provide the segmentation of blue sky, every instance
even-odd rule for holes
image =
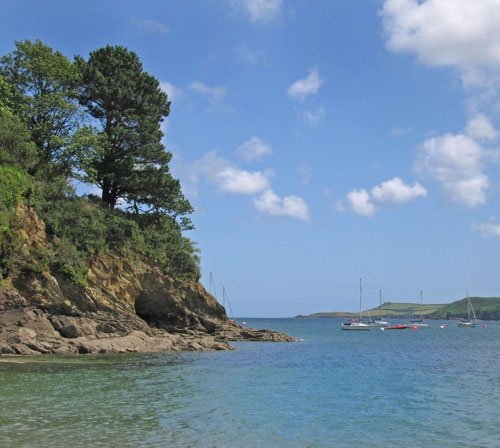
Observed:
[[[491,0],[221,0],[143,1],[119,0],[53,1],[0,0],[0,53],[12,52],[15,40],[39,39],[70,57],[82,55],[107,44],[121,44],[140,55],[145,69],[157,78],[172,101],[172,111],[164,126],[166,147],[175,154],[172,169],[195,208],[196,229],[188,235],[198,242],[202,258],[202,282],[207,286],[212,271],[219,299],[225,286],[236,316],[290,316],[320,311],[357,309],[359,277],[363,277],[365,307],[377,306],[379,288],[387,301],[419,301],[421,289],[425,302],[448,302],[465,296],[467,288],[472,295],[492,296],[500,294],[499,132],[500,122],[500,0]]]

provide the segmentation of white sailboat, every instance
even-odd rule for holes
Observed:
[[[373,324],[375,327],[384,328],[390,325],[390,323],[384,320],[382,316],[382,292],[383,291],[379,290],[379,303],[380,315],[379,319],[378,319],[373,322]]]
[[[423,322],[423,315],[422,311],[423,303],[422,295],[422,291],[420,291],[421,305],[421,310],[420,319],[418,320],[413,320],[411,321],[413,326],[416,327],[424,328],[429,327],[429,324]]]
[[[462,319],[462,320],[458,322],[458,326],[461,327],[469,328],[473,328],[477,326],[477,320],[474,309],[473,310],[472,304],[470,300],[468,291],[467,290],[468,310],[468,319]],[[471,320],[471,319],[471,314],[472,312],[473,320]]]
[[[362,310],[362,279],[360,279],[360,301],[359,320],[357,321],[353,321],[343,322],[341,325],[341,329],[344,330],[364,331],[368,331],[372,330],[373,326],[373,325],[361,322]]]

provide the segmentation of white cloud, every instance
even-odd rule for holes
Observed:
[[[243,10],[248,17],[251,23],[255,24],[260,23],[267,23],[275,19],[281,15],[283,8],[283,0],[231,0],[232,5],[237,8]]]
[[[316,111],[306,110],[304,111],[303,116],[304,120],[308,125],[313,126],[317,126],[323,121],[324,115],[324,109],[321,105]]]
[[[213,102],[217,102],[223,99],[226,94],[226,90],[222,87],[216,86],[211,87],[199,81],[193,81],[189,86],[190,89],[195,92],[205,96],[209,98],[209,100]]]
[[[477,112],[483,108],[499,108],[500,80],[500,0],[385,0],[381,13],[387,35],[387,47],[394,51],[415,54],[421,63],[432,66],[447,66],[455,68],[470,96],[467,102],[469,113],[474,113],[464,132],[456,134],[449,133],[426,140],[420,149],[417,161],[417,168],[441,184],[446,196],[450,201],[472,208],[486,203],[486,193],[491,183],[484,169],[485,161],[495,161],[496,153],[482,146],[498,139],[498,132],[487,116]]]
[[[406,203],[421,197],[426,197],[427,191],[420,183],[416,182],[412,185],[405,184],[403,180],[396,176],[395,178],[382,182],[374,187],[369,191],[362,189],[353,190],[347,194],[347,201],[351,210],[358,214],[369,217],[373,215],[379,207],[390,206],[394,204],[401,204]],[[339,211],[344,207],[340,202]]]
[[[269,182],[267,178],[263,173],[258,171],[252,172],[231,167],[227,167],[216,174],[216,178],[219,184],[220,189],[223,191],[234,194],[238,194],[249,195],[258,193],[269,186]]]
[[[364,189],[360,189],[358,190],[353,190],[347,194],[347,200],[352,210],[356,213],[367,217],[372,216],[375,212],[375,207],[371,200],[369,193]]]
[[[182,90],[171,83],[167,81],[160,81],[160,89],[167,94],[168,98],[170,101],[174,101],[179,98],[182,94]]]
[[[272,154],[273,151],[270,145],[269,145],[257,137],[253,136],[248,140],[243,143],[237,148],[236,152],[244,161],[249,163],[254,162],[260,161],[263,157],[267,155]]]
[[[381,205],[396,203],[405,203],[420,197],[425,197],[427,193],[426,189],[416,182],[412,185],[414,186],[406,185],[399,177],[395,177],[376,186],[371,191],[371,196],[374,202]]]
[[[266,189],[259,197],[254,199],[254,204],[259,211],[263,213],[278,216],[286,216],[306,221],[310,219],[309,210],[307,205],[303,198],[291,195],[281,198],[270,189]]]
[[[253,196],[253,202],[257,210],[265,214],[276,216],[286,216],[302,220],[310,220],[308,207],[304,199],[293,195],[289,195],[282,198],[275,194],[271,187],[268,174],[261,171],[249,171],[241,169],[213,151],[206,154],[187,169],[183,169],[184,175],[183,185],[190,191],[192,196],[198,196],[198,186],[201,180],[205,180],[217,186],[221,192],[237,195]]]
[[[316,94],[319,90],[324,81],[320,77],[319,73],[317,69],[311,69],[307,77],[303,79],[300,79],[291,84],[288,89],[288,95],[294,99],[300,100],[304,100],[307,96],[311,95]]]
[[[489,179],[483,172],[483,160],[485,156],[485,150],[472,138],[464,134],[444,134],[446,135],[431,138],[426,140],[421,147],[417,162],[417,169],[422,173],[427,174],[440,183],[450,201],[472,208],[486,203],[486,192],[489,186]]]
[[[218,186],[221,191],[238,195],[251,195],[256,194],[270,187],[269,180],[265,174],[259,171],[247,171],[234,166],[227,160],[218,156],[215,152],[210,152],[197,162],[194,167],[192,180],[196,180],[200,173],[208,180]]]
[[[478,224],[474,224],[472,225],[472,229],[481,233],[483,236],[488,237],[495,237],[500,238],[500,224],[499,224],[495,221],[489,221],[491,222],[487,222]]]
[[[472,138],[478,141],[485,141],[483,142],[493,141],[497,138],[498,132],[487,117],[481,114],[479,114],[471,119],[467,125],[466,129],[466,133]]]
[[[455,66],[461,68],[484,66],[491,66],[500,67],[500,1],[493,0],[386,0],[381,12],[388,37],[388,46],[391,50],[415,53],[420,61],[428,65],[443,66]]]
[[[149,19],[142,19],[134,17],[129,19],[129,23],[141,30],[153,33],[167,34],[169,30],[167,26],[155,20]]]

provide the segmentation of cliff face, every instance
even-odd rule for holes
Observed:
[[[78,285],[64,277],[53,272],[33,272],[16,274],[0,280],[0,353],[7,354],[125,352],[231,349],[227,341],[248,339],[253,340],[285,341],[292,339],[279,333],[242,328],[228,318],[223,307],[197,282],[173,278],[164,274],[155,266],[139,257],[132,262],[118,253],[107,253],[90,262],[85,285]],[[18,211],[16,227],[19,251],[17,256],[28,260],[42,253],[50,256],[51,246],[47,239],[44,222],[31,210],[21,206]]]

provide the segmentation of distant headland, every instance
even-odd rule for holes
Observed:
[[[430,319],[459,319],[467,317],[467,297],[448,304],[426,304],[422,305],[415,303],[401,303],[385,302],[381,306],[367,310],[362,311],[361,315],[366,318],[379,316],[381,314],[386,317],[395,318],[408,318],[422,315],[423,318]],[[470,299],[475,311],[477,318],[483,320],[500,320],[500,297],[471,297]],[[320,312],[307,315],[298,315],[297,318],[343,318],[358,317],[360,313],[352,312],[330,311],[328,312]]]

